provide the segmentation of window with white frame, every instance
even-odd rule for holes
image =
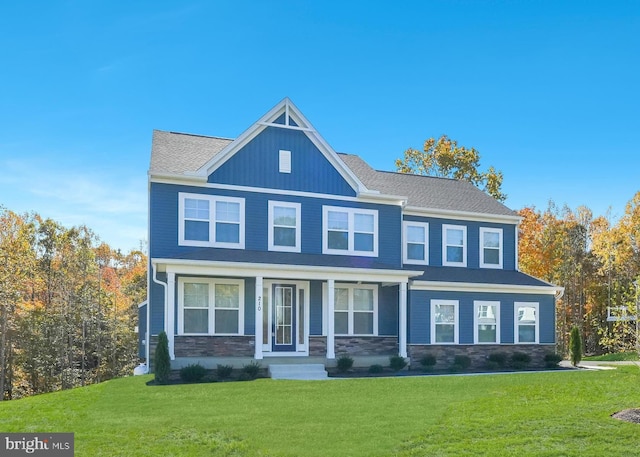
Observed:
[[[456,300],[431,300],[431,344],[458,344],[458,329],[459,315],[458,308],[460,303]]]
[[[206,335],[242,335],[244,326],[243,317],[244,288],[243,281],[236,280],[191,278],[178,278],[178,330],[179,334]]]
[[[291,173],[291,151],[285,150],[279,150],[279,173]]]
[[[496,301],[474,301],[474,343],[479,344],[500,344],[500,302]]]
[[[498,228],[492,228],[480,227],[480,267],[485,268],[502,268],[503,262],[503,230]]]
[[[334,291],[334,331],[336,335],[377,335],[377,313],[378,291],[376,286],[360,285],[340,285],[336,284]]]
[[[184,193],[179,193],[179,218],[178,239],[179,245],[194,246],[205,246],[235,248],[244,249],[245,213],[244,209],[245,203],[244,199],[240,198]]]
[[[539,343],[539,303],[527,302],[514,302],[515,333],[515,343]]]
[[[428,223],[424,223],[408,221],[403,221],[403,238],[404,242],[403,257],[403,262],[407,264],[428,264]]]
[[[378,211],[372,210],[327,206],[323,206],[323,253],[330,254],[373,256],[378,256]]]
[[[467,262],[467,230],[466,226],[450,225],[443,225],[443,266],[466,266]]]
[[[300,211],[301,205],[298,203],[269,201],[268,211],[269,223],[269,231],[268,240],[269,250],[276,251],[301,252],[301,227]]]

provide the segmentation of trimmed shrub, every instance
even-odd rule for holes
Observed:
[[[381,373],[384,371],[384,367],[383,366],[378,364],[374,364],[369,367],[369,373],[376,374]]]
[[[428,371],[432,369],[436,365],[437,359],[436,361],[436,356],[432,354],[425,354],[420,360],[419,362],[422,366],[425,371]]]
[[[521,370],[527,368],[530,362],[531,362],[531,358],[529,354],[522,352],[514,352],[511,357],[511,367],[517,370]]]
[[[353,365],[354,361],[353,360],[350,356],[346,355],[342,355],[337,361],[337,368],[339,372],[344,373],[351,369]]]
[[[453,367],[451,368],[455,367],[455,371],[463,371],[468,369],[471,365],[471,359],[469,356],[463,355],[456,355],[454,358]]]
[[[216,375],[218,379],[226,379],[230,377],[232,373],[233,369],[233,367],[229,365],[224,365],[218,364],[216,370]]]
[[[577,326],[573,326],[570,335],[570,340],[569,344],[570,348],[570,356],[572,365],[575,366],[581,361],[582,357],[582,341],[580,331]]]
[[[154,359],[154,366],[155,382],[158,384],[168,384],[171,369],[168,345],[168,338],[165,332],[163,331],[158,334],[158,343],[155,350]]]
[[[547,353],[544,358],[545,366],[547,368],[553,368],[557,367],[560,361],[562,361],[562,357],[558,354],[554,353]]]
[[[257,362],[252,362],[242,367],[242,375],[246,375],[247,378],[252,380],[257,378],[259,374],[261,369],[261,365]]]
[[[202,380],[206,373],[206,369],[202,365],[198,364],[192,364],[181,368],[180,373],[180,377],[183,381],[187,383],[191,383],[198,382]]]
[[[399,371],[406,367],[407,363],[405,359],[401,356],[400,355],[390,356],[390,368],[394,371]]]
[[[489,362],[488,365],[494,366],[497,368],[502,368],[506,367],[508,359],[508,354],[505,352],[500,351],[489,354],[488,359]]]

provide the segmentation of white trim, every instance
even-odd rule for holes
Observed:
[[[554,295],[564,289],[560,287],[550,285],[548,286],[535,286],[521,285],[499,284],[475,283],[448,282],[432,281],[421,281],[417,280],[410,283],[410,290],[448,291],[463,292],[484,292],[507,293],[529,293],[550,294]]]
[[[167,336],[170,359],[174,361],[175,357],[174,344],[176,331],[175,330],[175,273],[167,272],[167,295],[168,299],[166,308],[167,312],[167,318],[165,322],[165,328]]]
[[[444,219],[453,219],[469,221],[498,223],[515,224],[520,223],[523,219],[521,216],[513,215],[514,216],[471,212],[466,211],[431,208],[425,208],[406,205],[402,214],[410,216],[429,217]]]
[[[467,267],[467,247],[468,243],[467,234],[467,227],[463,225],[442,224],[442,266]],[[460,262],[447,261],[447,247],[449,246],[447,242],[447,230],[461,230],[463,234],[462,254],[463,260]],[[456,247],[461,247],[456,245],[450,245]]]
[[[539,344],[540,318],[540,308],[538,302],[514,302],[514,344]],[[535,341],[533,342],[528,341],[522,342],[519,341],[519,333],[518,310],[519,307],[531,307],[535,309]]]
[[[301,204],[299,203],[288,202],[269,200],[268,203],[268,249],[271,251],[294,252],[301,253],[301,229],[302,225],[301,220]],[[295,246],[282,246],[274,244],[274,211],[275,207],[291,208],[295,209],[295,217],[296,221],[295,230]]]
[[[327,332],[327,350],[326,355],[327,359],[335,359],[335,339],[334,322],[335,300],[335,280],[330,278],[327,282],[327,318],[326,322]]]
[[[431,344],[444,345],[452,345],[459,344],[459,300],[452,300],[432,299],[430,303],[430,321],[431,331],[430,340]],[[454,306],[454,342],[436,342],[436,337],[435,306]]]
[[[178,335],[208,336],[240,336],[244,335],[244,309],[245,305],[244,298],[244,280],[223,278],[209,278],[180,276],[178,279]],[[185,283],[193,283],[208,284],[208,333],[188,333],[184,331],[184,287]],[[215,333],[215,311],[219,309],[222,310],[232,308],[217,308],[215,300],[215,285],[237,285],[239,293],[238,322],[238,333]]]
[[[504,246],[503,241],[503,228],[484,227],[480,227],[479,232],[480,267],[483,268],[502,269],[503,267]],[[485,256],[484,235],[488,233],[497,233],[499,237],[499,245],[498,249],[499,263],[497,264],[489,264],[485,262]]]
[[[292,170],[292,160],[291,151],[285,150],[279,150],[279,173],[285,173],[290,174]],[[288,115],[287,118],[288,120]]]
[[[406,264],[429,265],[429,224],[426,222],[405,221],[403,223],[403,236],[402,240],[403,258],[403,263]],[[409,226],[423,228],[425,237],[424,246],[424,259],[422,260],[408,258],[408,230]]]
[[[500,309],[501,305],[500,301],[489,301],[475,300],[473,303],[473,314],[474,336],[474,344],[501,344],[500,329]],[[478,326],[481,324],[478,321],[478,312],[480,306],[495,306],[495,311],[496,341],[490,342],[479,342],[479,337]]]
[[[378,257],[378,252],[379,229],[378,224],[378,210],[373,210],[349,207],[333,206],[323,205],[322,238],[323,254],[338,255],[352,255],[372,257]],[[340,249],[330,248],[328,239],[329,227],[329,212],[346,213],[347,217],[347,249]],[[373,238],[373,251],[361,251],[355,249],[355,237],[356,233],[364,233],[371,234]],[[356,215],[365,215],[372,216],[373,220],[373,232],[357,232],[355,228],[355,219]],[[335,228],[331,231],[338,231]]]
[[[378,336],[378,286],[371,284],[352,284],[336,283],[334,289],[334,294],[336,289],[344,289],[348,290],[348,297],[347,310],[335,310],[335,296],[334,299],[334,313],[330,315],[330,320],[334,319],[334,332],[336,336]],[[368,311],[356,311],[354,307],[354,293],[356,289],[370,290],[374,293],[372,294],[373,304],[373,327],[372,329],[373,333],[365,333],[363,334],[354,332],[354,323],[355,313],[361,312],[372,313]],[[335,333],[335,312],[347,313],[348,317],[348,329],[347,333]]]
[[[260,275],[255,278],[255,309],[254,330],[255,338],[254,357],[257,361],[263,358],[263,314],[264,310],[263,289],[263,279]]]
[[[399,356],[407,358],[407,286],[407,282],[401,282],[399,285],[399,323],[398,336]]]
[[[245,199],[243,198],[204,194],[198,194],[183,192],[178,192],[178,245],[183,246],[217,247],[221,248],[244,249],[245,245]],[[185,239],[185,224],[186,220],[185,213],[185,201],[188,199],[207,201],[209,205],[209,211],[208,221],[209,226],[208,241],[191,240]],[[221,202],[230,203],[234,203],[239,205],[239,243],[221,242],[216,242],[216,235],[217,223],[216,214],[216,204]]]
[[[515,269],[516,271],[520,271],[519,266],[519,230],[520,222],[514,227],[515,235],[515,254],[514,252],[515,259],[514,257]]]

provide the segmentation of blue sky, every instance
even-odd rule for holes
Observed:
[[[350,1],[155,1],[151,2],[75,1],[2,2],[0,17],[0,204],[16,212],[35,211],[68,226],[85,223],[110,245],[128,252],[146,238],[147,174],[153,128],[234,138],[284,97],[288,95],[335,150],[360,155],[375,168],[389,170],[407,147],[420,148],[425,138],[444,134],[480,151],[484,168],[492,165],[503,172],[507,206],[516,209],[532,204],[543,210],[550,199],[571,208],[586,205],[597,215],[604,215],[610,206],[615,219],[640,186],[640,1],[410,1],[402,2]]]

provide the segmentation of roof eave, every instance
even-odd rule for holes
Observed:
[[[517,224],[521,223],[522,217],[515,214],[511,215],[506,215],[491,213],[484,213],[455,210],[422,207],[407,205],[404,210],[404,215],[429,216],[443,218],[453,218],[465,220],[502,223]]]

